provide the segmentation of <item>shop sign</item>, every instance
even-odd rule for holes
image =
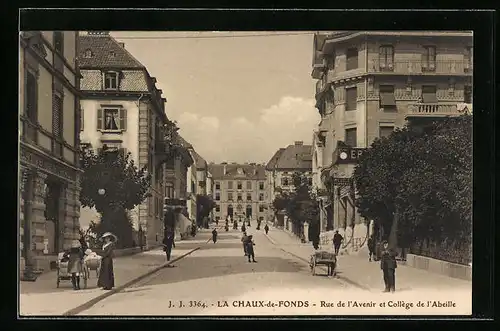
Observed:
[[[348,164],[357,163],[360,157],[366,150],[366,148],[358,148],[342,147],[338,147],[335,154],[336,162],[338,164]]]

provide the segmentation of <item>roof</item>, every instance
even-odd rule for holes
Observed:
[[[312,169],[312,145],[294,144],[286,147],[283,152],[280,153],[273,168],[275,170],[295,169],[298,170],[308,170]]]
[[[261,164],[240,164],[232,163],[230,164],[209,164],[208,166],[209,170],[212,174],[214,180],[230,179],[253,180],[266,180],[265,166]],[[239,169],[242,169],[240,174]],[[224,168],[226,172],[224,174]]]
[[[192,145],[185,140],[179,133],[177,136],[177,140],[180,145],[186,148],[189,148],[194,149]]]
[[[193,148],[192,153],[195,160],[195,165],[198,171],[199,170],[203,170],[207,168],[207,163]]]
[[[145,69],[145,66],[141,63],[133,56],[115,39],[108,35],[79,35],[79,53],[78,58],[80,67],[105,68],[109,67]],[[92,57],[86,57],[85,54],[88,50],[92,50]]]
[[[285,148],[280,148],[273,156],[269,161],[266,166],[266,170],[272,170],[276,166],[277,162],[281,155],[285,150]]]

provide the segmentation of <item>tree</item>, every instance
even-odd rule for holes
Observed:
[[[203,220],[207,217],[209,217],[211,211],[216,207],[216,203],[213,200],[211,196],[207,195],[198,195],[196,196],[197,208],[197,225],[200,226],[204,226],[208,229],[208,222],[207,224],[203,224]]]
[[[468,115],[455,118],[448,118],[434,123],[424,130],[416,130],[411,125],[396,131],[389,137],[375,140],[370,149],[362,155],[354,172],[354,178],[358,195],[356,203],[362,216],[375,221],[375,226],[383,229],[384,233],[389,233],[394,218],[398,215],[398,240],[404,240],[408,244],[412,242],[427,240],[438,242],[449,239],[462,241],[470,238],[472,209],[472,117]]]
[[[151,177],[147,172],[146,167],[138,169],[131,157],[130,153],[125,155],[119,151],[110,151],[105,147],[96,153],[91,149],[81,149],[81,165],[84,172],[82,176],[81,186],[80,201],[83,207],[95,208],[101,215],[101,221],[93,230],[99,235],[106,231],[113,231],[119,238],[122,246],[131,244],[132,228],[127,210],[130,210],[141,203],[149,196]]]

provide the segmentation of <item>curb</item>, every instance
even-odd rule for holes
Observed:
[[[336,278],[341,280],[353,286],[361,289],[367,291],[371,291],[371,289],[370,288],[360,284],[346,277],[337,275]],[[278,247],[280,250],[308,264],[311,262],[301,257],[282,248]],[[273,239],[268,236],[266,236],[266,237],[272,244],[276,246],[277,244]],[[318,267],[324,271],[328,270],[324,267]]]
[[[117,293],[147,277],[157,272],[167,266],[187,256],[200,249],[201,245],[197,247],[182,255],[177,257],[172,260],[165,263],[135,278],[124,284],[106,292],[80,305],[65,312],[62,316],[73,316],[78,314],[90,308],[99,302]]]

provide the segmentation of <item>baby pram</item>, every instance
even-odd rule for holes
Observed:
[[[68,269],[69,267],[69,259],[70,253],[68,251],[58,253],[57,270],[57,288],[59,288],[61,280],[66,281],[71,281],[71,274]],[[88,273],[85,267],[83,259],[79,262],[82,264],[82,272],[80,275],[83,281],[83,287],[86,288],[87,286]]]

